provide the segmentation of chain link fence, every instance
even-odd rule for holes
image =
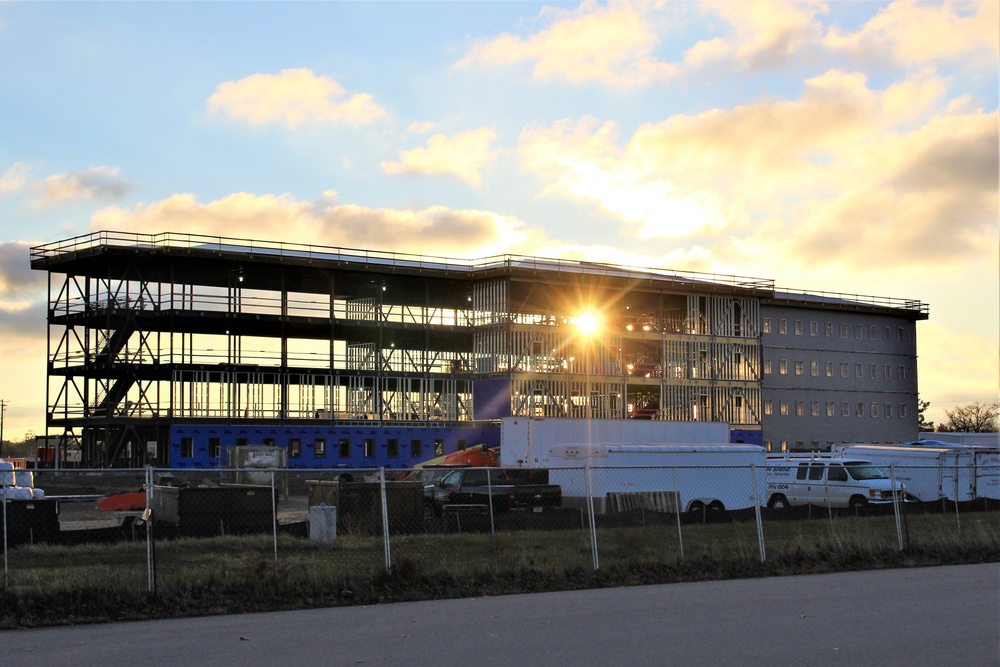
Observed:
[[[733,563],[789,558],[808,550],[848,557],[853,550],[972,544],[979,540],[1000,541],[1000,467],[969,469],[912,466],[873,470],[838,469],[834,459],[777,465],[734,467],[563,468],[548,470],[508,470],[495,468],[353,469],[72,470],[2,471],[4,585],[23,592],[58,572],[68,586],[111,587],[154,593],[165,587],[177,595],[196,595],[199,588],[233,577],[242,587],[273,586],[275,571],[310,595],[310,581],[354,582],[392,572],[416,571],[433,576],[495,576],[502,572],[553,569],[563,573],[674,564],[698,558]]]

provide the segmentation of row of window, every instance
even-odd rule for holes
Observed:
[[[794,407],[794,415],[799,416],[806,416],[806,401],[795,401],[793,406],[791,401],[781,400],[778,404],[778,415],[790,415],[790,407]],[[872,417],[878,417],[881,409],[882,415],[888,418],[893,418],[893,403],[887,403],[881,404],[877,402],[871,402],[867,412]],[[864,417],[866,413],[866,402],[856,402],[854,408],[854,415],[858,417]],[[809,415],[814,416],[821,416],[821,403],[817,401],[812,401],[809,407]],[[828,401],[825,405],[825,415],[829,417],[836,417],[836,402]],[[774,401],[767,399],[763,401],[764,415],[774,415]],[[851,415],[851,402],[845,401],[840,404],[840,416],[847,417]],[[908,407],[906,403],[899,403],[896,413],[901,418],[907,417]]]
[[[788,320],[780,317],[777,321],[777,333],[784,335],[788,333]],[[848,339],[850,331],[850,324],[840,322],[839,329],[840,338]],[[863,339],[865,331],[864,325],[854,324],[854,339]],[[793,320],[793,331],[795,335],[803,335],[803,320]],[[809,321],[809,336],[819,336],[819,323],[815,321]],[[834,322],[824,322],[824,332],[826,337],[834,337]],[[892,327],[885,324],[882,328],[882,340],[887,341],[891,340]],[[868,325],[868,339],[876,340],[878,333],[878,325]],[[896,341],[903,342],[906,338],[906,328],[897,326],[896,333]],[[772,318],[764,317],[763,322],[764,333],[772,333]]]
[[[789,369],[788,359],[778,359],[778,374],[787,376]],[[816,377],[820,375],[820,361],[809,361],[809,375]],[[805,362],[800,360],[793,361],[794,374],[800,376],[805,374]],[[865,376],[865,363],[854,363],[854,376],[861,379]],[[840,377],[847,378],[850,374],[850,363],[840,361],[839,368]],[[879,378],[879,364],[868,364],[868,376],[873,379]],[[893,379],[893,364],[883,364],[882,375],[885,379]],[[901,364],[896,366],[896,377],[901,380],[906,380],[906,366]],[[824,365],[825,376],[834,377],[834,362],[827,361]],[[763,374],[772,374],[773,367],[771,359],[765,359],[763,363]]]
[[[302,458],[302,440],[298,438],[290,438],[287,444],[288,458]],[[180,444],[180,457],[185,458],[194,458],[194,442],[192,437],[182,437]],[[315,438],[312,443],[314,458],[326,458],[328,453],[326,438]],[[352,442],[350,438],[339,438],[337,453],[340,458],[351,458]],[[375,458],[376,441],[372,438],[364,438],[359,446],[363,448],[363,458]],[[422,439],[410,439],[409,456],[418,460],[424,456]],[[218,458],[221,453],[221,438],[211,436],[208,440],[208,450],[209,458]],[[388,438],[385,445],[388,458],[397,458],[400,454],[400,444],[398,438]],[[445,452],[445,444],[443,439],[434,439],[434,456],[442,456]],[[457,450],[461,451],[467,448],[467,441],[460,438],[457,442]],[[262,445],[275,447],[275,439],[264,437]],[[248,444],[246,439],[239,439],[237,446]]]

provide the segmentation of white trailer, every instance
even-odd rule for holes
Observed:
[[[963,448],[887,445],[841,444],[833,446],[832,450],[844,457],[853,457],[865,459],[882,468],[888,474],[892,474],[897,482],[903,485],[907,493],[924,502],[944,500],[955,502],[966,502],[975,499],[974,454]]]
[[[600,419],[532,418],[512,417],[501,419],[501,465],[505,467],[546,467],[538,462],[547,457],[548,450],[551,446],[574,443],[594,443],[625,442],[637,444],[685,444],[729,446],[729,424],[715,422],[640,420]]]
[[[764,499],[766,454],[763,448],[749,445],[655,444],[621,443],[567,443],[548,446],[546,455],[538,457],[535,466],[549,469],[549,482],[561,486],[564,505],[588,509],[588,494],[592,497],[595,513],[606,513],[642,507],[665,512],[719,512],[753,508]]]
[[[921,450],[937,448],[946,448],[967,451],[972,455],[974,497],[993,500],[1000,500],[1000,444],[988,444],[991,440],[995,441],[996,434],[951,434],[941,433],[942,440],[921,440],[903,443],[899,446]],[[979,439],[971,438],[952,439],[958,435],[975,436],[986,436]],[[944,436],[950,436],[946,441]]]

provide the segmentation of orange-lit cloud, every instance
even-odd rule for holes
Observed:
[[[391,250],[423,254],[477,257],[492,255],[528,242],[540,233],[516,218],[487,211],[450,209],[443,206],[433,206],[414,211],[341,204],[327,197],[314,202],[299,201],[289,196],[236,193],[202,205],[192,195],[180,194],[149,204],[141,204],[128,209],[114,207],[105,209],[93,215],[91,228],[142,232],[168,230],[202,235],[281,240],[292,243]]]
[[[725,36],[697,42],[684,56],[682,68],[686,71],[699,69],[721,61],[733,63],[741,70],[758,70],[780,66],[794,58],[803,50],[820,41],[823,29],[821,23],[815,18],[817,14],[825,13],[825,5],[821,3],[806,3],[781,0],[770,0],[766,2],[733,2],[729,0],[707,0],[698,4],[699,8],[714,14],[730,27]]]
[[[988,64],[995,66],[997,53],[1000,49],[1000,4],[995,0],[982,0],[978,2],[919,2],[915,0],[899,0],[884,8],[855,33],[844,33],[835,28],[831,29],[824,42],[827,48],[836,51],[844,51],[863,58],[882,60],[889,59],[902,66],[921,65],[943,60],[952,60],[977,52],[989,54]]]
[[[24,163],[15,163],[0,176],[0,196],[16,193],[22,190],[28,181],[28,175],[31,167]]]
[[[919,334],[920,361],[922,369],[933,369],[932,373],[923,371],[919,379],[921,399],[930,400],[938,421],[943,420],[943,410],[978,401],[996,401],[1000,388],[996,374],[983,373],[983,369],[1000,369],[1000,353],[995,336],[991,338],[975,333],[959,333],[947,325],[936,321],[933,315],[930,320],[920,325]]]
[[[283,69],[279,74],[253,74],[237,81],[230,81],[219,84],[207,103],[210,111],[248,122],[252,125],[275,123],[294,128],[304,123],[346,123],[352,125],[361,125],[389,119],[389,113],[372,99],[370,94],[358,93],[344,99],[346,91],[337,81],[325,76],[318,76],[308,69]]]
[[[490,128],[480,128],[458,133],[450,137],[443,134],[435,134],[428,139],[426,146],[401,151],[399,162],[383,162],[379,164],[385,173],[391,174],[451,175],[478,189],[481,183],[481,169],[490,166],[497,155],[491,148],[491,144],[496,138],[496,132]]]
[[[78,172],[55,174],[47,177],[38,184],[32,187],[31,204],[35,209],[77,201],[114,201],[124,198],[132,189],[132,185],[121,179],[117,167],[100,166]]]
[[[906,262],[920,262],[929,253],[979,252],[995,229],[997,205],[997,115],[979,112],[933,115],[945,89],[940,79],[928,75],[911,78],[880,91],[868,87],[865,76],[834,70],[806,82],[799,100],[769,101],[693,115],[679,115],[639,128],[621,145],[617,125],[588,118],[527,129],[520,138],[519,151],[525,167],[546,180],[546,195],[588,202],[604,214],[621,220],[623,232],[642,238],[718,238],[732,244],[735,233],[743,244],[770,244],[772,255],[783,249],[803,262],[832,261],[830,250],[853,247],[854,252],[835,255],[840,262],[876,253]],[[854,246],[859,243],[869,250],[859,254]]]
[[[660,40],[655,23],[647,13],[655,4],[614,1],[606,5],[587,0],[573,10],[546,7],[539,16],[539,21],[549,26],[525,37],[508,34],[477,42],[455,66],[463,69],[477,64],[506,66],[524,62],[533,63],[533,77],[538,80],[564,79],[577,83],[596,81],[611,85],[645,85],[670,79],[676,75],[676,67],[657,59],[653,53]]]
[[[820,17],[828,13],[827,3],[772,0],[765,2],[734,2],[730,0],[706,0],[696,4],[613,1],[607,4],[586,0],[573,9],[545,7],[535,21],[542,27],[524,36],[506,34],[476,41],[455,67],[533,65],[532,76],[538,81],[564,80],[576,83],[596,82],[615,87],[645,86],[669,83],[719,65],[726,71],[752,72],[780,68],[802,59],[844,54],[870,61],[891,60],[904,66],[923,65],[983,52],[989,56],[984,62],[994,65],[1000,44],[1000,3],[991,0],[969,3],[902,0],[889,4],[855,33],[824,27]],[[657,52],[676,26],[680,26],[684,12],[700,11],[712,17],[718,35],[695,43],[675,62],[664,61]]]
[[[45,273],[30,270],[30,244],[19,241],[0,243],[0,299],[14,299],[9,302],[0,302],[0,310],[7,303],[8,310],[21,308],[18,304],[44,290],[46,285]]]

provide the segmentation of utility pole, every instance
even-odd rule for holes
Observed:
[[[9,404],[4,400],[0,398],[0,458],[3,454],[3,415],[5,411]]]

